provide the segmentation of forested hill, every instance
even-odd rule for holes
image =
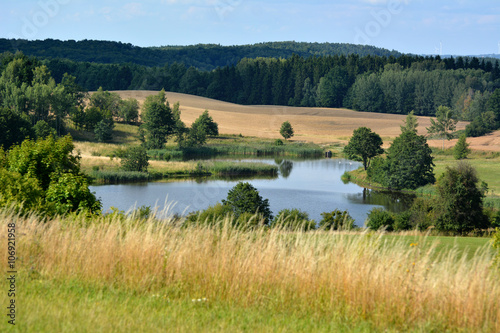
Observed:
[[[236,65],[242,58],[289,58],[294,54],[302,57],[356,54],[360,56],[400,56],[400,52],[370,46],[341,43],[272,42],[262,43],[250,45],[224,46],[213,44],[202,44],[186,46],[138,47],[133,45],[119,42],[90,40],[76,41],[72,40],[64,41],[50,39],[33,41],[8,39],[0,39],[0,53],[8,51],[14,53],[21,50],[25,55],[36,56],[40,58],[64,58],[79,62],[90,62],[110,64],[118,64],[131,63],[146,66],[162,66],[176,62],[183,64],[188,67],[193,66],[201,70],[212,70],[217,67],[222,67],[230,65]]]

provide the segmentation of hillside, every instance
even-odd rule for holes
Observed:
[[[280,124],[286,120],[290,121],[295,131],[295,135],[292,140],[313,142],[317,143],[346,142],[354,130],[362,126],[368,127],[380,135],[386,141],[400,135],[400,126],[406,117],[401,115],[360,112],[345,109],[331,108],[311,108],[301,107],[245,105],[234,104],[197,96],[171,92],[166,92],[167,97],[170,103],[180,102],[182,120],[188,124],[192,123],[206,108],[217,123],[222,134],[241,134],[245,136],[253,136],[269,138],[280,138],[279,131]],[[500,151],[500,130],[483,137],[467,139],[471,144],[471,148],[477,150]],[[115,91],[123,98],[136,98],[142,104],[146,97],[157,92],[153,91]],[[419,134],[426,134],[426,127],[430,127],[430,117],[418,117],[419,123]],[[442,140],[430,140],[429,145],[441,148]],[[459,122],[457,126],[457,130],[464,129],[467,123]],[[453,146],[457,140],[445,141],[447,147]]]
[[[272,42],[247,45],[224,46],[213,44],[203,44],[184,46],[141,47],[119,42],[90,40],[76,41],[72,40],[64,41],[51,39],[30,41],[26,40],[0,39],[0,53],[8,51],[14,53],[19,50],[28,55],[43,58],[62,58],[80,62],[111,63],[119,64],[128,63],[147,66],[162,66],[176,62],[203,70],[212,70],[216,68],[236,64],[243,58],[269,57],[274,58],[289,58],[294,54],[304,57],[317,56],[340,55],[356,54],[362,56],[401,56],[400,52],[370,46],[341,43]]]

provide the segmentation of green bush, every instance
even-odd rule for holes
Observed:
[[[95,139],[99,142],[106,142],[111,140],[112,138],[113,131],[114,125],[115,127],[113,120],[103,119],[96,124],[94,128]]]
[[[149,158],[147,152],[145,148],[141,146],[137,146],[135,147],[131,147],[125,150],[123,157],[121,159],[121,163],[123,170],[128,171],[147,172],[147,168],[149,165],[149,161],[148,163]]]
[[[223,205],[227,206],[237,219],[241,214],[246,213],[254,214],[258,213],[263,215],[265,224],[268,224],[272,219],[272,215],[269,207],[269,203],[268,199],[263,199],[260,195],[256,188],[249,183],[240,182],[229,191],[226,200],[222,200]]]
[[[394,231],[399,231],[410,230],[412,229],[411,218],[411,213],[409,210],[395,215],[394,221],[394,225],[393,227]]]
[[[316,229],[316,224],[314,220],[310,220],[308,213],[295,208],[293,209],[284,209],[280,211],[273,220],[270,227],[276,227],[294,231],[300,230],[301,231],[307,231]]]
[[[394,222],[395,222],[393,217],[390,213],[386,211],[381,208],[373,208],[368,214],[368,220],[366,224],[367,227],[373,230],[378,230],[384,228],[388,231],[392,231],[394,228]]]
[[[188,215],[186,219],[186,223],[189,224],[215,225],[222,222],[224,218],[231,214],[230,207],[224,205],[218,202],[215,206],[210,206],[206,209],[201,211],[194,212]]]
[[[350,230],[354,228],[354,221],[347,211],[342,211],[337,209],[331,212],[325,212],[321,213],[322,219],[319,223],[319,228],[326,230]]]
[[[282,140],[280,139],[276,139],[274,143],[275,146],[283,146],[284,144]]]

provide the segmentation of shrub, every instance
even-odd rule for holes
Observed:
[[[284,209],[279,212],[273,220],[271,226],[295,231],[297,230],[306,231],[313,230],[316,228],[316,224],[314,220],[310,220],[308,213],[295,208],[293,209]]]
[[[231,214],[230,207],[227,206],[220,203],[215,204],[217,205],[211,206],[204,210],[191,213],[187,216],[186,221],[187,224],[193,224],[195,223],[211,225],[215,225],[223,220],[227,216]]]
[[[272,221],[272,215],[269,207],[269,203],[268,199],[263,199],[260,195],[256,188],[249,183],[240,182],[229,191],[226,200],[222,200],[223,205],[228,206],[237,219],[241,214],[246,213],[256,214],[257,212],[263,215],[265,223],[267,225],[271,219]]]
[[[56,136],[57,133],[55,129],[51,127],[48,123],[43,120],[39,120],[32,128],[36,138],[45,138],[52,135],[52,136]]]
[[[104,119],[97,123],[94,129],[95,139],[99,142],[104,142],[109,141],[112,139],[112,135],[114,126],[114,124],[112,120]]]
[[[280,139],[276,139],[274,143],[275,146],[283,146],[284,144],[282,140]]]
[[[145,148],[141,146],[132,147],[125,150],[124,155],[121,160],[122,168],[126,171],[131,171],[146,172],[149,165],[147,152]]]
[[[331,212],[325,212],[321,213],[322,219],[319,223],[319,228],[327,230],[348,230],[353,229],[354,225],[354,221],[347,211],[341,211],[337,209]]]
[[[373,208],[368,214],[368,221],[366,225],[369,228],[373,230],[378,230],[385,227],[387,231],[392,231],[394,228],[394,222],[395,222],[393,217],[390,213],[386,211],[381,208]]]
[[[475,169],[469,163],[463,162],[458,162],[457,166],[453,168],[447,167],[445,172],[438,181],[437,188],[441,202],[441,206],[442,211],[437,220],[437,228],[442,231],[450,231],[460,234],[464,234],[476,229],[485,229],[490,225],[487,217],[483,211],[483,204],[484,192],[478,185],[479,180]]]
[[[412,229],[411,218],[411,212],[408,210],[406,211],[395,215],[394,221],[394,225],[393,227],[394,231],[399,231],[410,230]]]
[[[467,157],[470,152],[469,145],[466,141],[466,135],[464,134],[460,136],[460,137],[453,149],[453,154],[455,159],[459,160],[467,158]]]
[[[294,131],[291,125],[288,121],[284,121],[286,122],[283,122],[280,129],[280,133],[283,137],[286,140],[294,136]]]

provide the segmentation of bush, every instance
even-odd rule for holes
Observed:
[[[95,139],[99,142],[104,142],[109,141],[112,139],[112,135],[114,126],[114,124],[112,120],[111,120],[104,119],[99,122],[96,125],[94,129]]]
[[[441,213],[437,220],[437,228],[441,231],[449,231],[460,234],[465,234],[475,229],[485,229],[490,225],[487,217],[483,211],[483,201],[484,195],[483,191],[478,185],[479,180],[475,169],[468,162],[458,162],[457,166],[453,168],[447,167],[445,172],[439,180],[437,185],[437,189],[439,194],[441,207]]]
[[[314,230],[316,228],[316,224],[314,220],[310,220],[308,213],[295,208],[293,209],[285,209],[281,210],[273,220],[271,226],[285,229],[295,231],[299,230],[304,231]]]
[[[388,212],[380,208],[373,208],[368,214],[368,221],[366,225],[369,228],[373,230],[378,230],[385,227],[387,231],[392,231],[394,228],[394,224],[395,222],[393,216]]]
[[[43,120],[39,120],[32,128],[36,138],[42,138],[42,139],[52,135],[52,136],[56,136],[57,134],[56,130],[49,125],[48,123]]]
[[[259,213],[263,215],[265,223],[267,225],[271,219],[272,221],[272,215],[269,207],[269,203],[268,199],[263,199],[260,195],[256,188],[249,183],[240,182],[229,191],[226,200],[222,200],[223,205],[228,206],[231,212],[235,215],[236,219],[243,213],[249,213],[254,214]]]
[[[147,168],[149,165],[147,152],[145,148],[141,146],[136,146],[138,147],[133,147],[126,149],[122,158],[121,161],[122,168],[126,171],[130,171],[147,172]]]
[[[283,146],[284,144],[282,140],[280,139],[276,139],[274,143],[275,146]]]
[[[459,160],[467,158],[467,157],[470,152],[469,145],[466,141],[466,135],[464,134],[460,136],[460,137],[453,149],[453,154],[455,159]]]
[[[354,228],[354,221],[347,211],[341,211],[337,209],[333,211],[321,213],[322,219],[319,223],[319,228],[326,230],[349,230]]]
[[[229,207],[224,205],[218,202],[215,206],[210,206],[204,210],[191,213],[187,216],[186,221],[187,224],[196,224],[194,223],[205,225],[203,224],[210,225],[215,225],[218,223],[222,222],[224,218],[231,214],[231,211]]]
[[[395,215],[394,221],[394,225],[393,227],[394,231],[399,231],[410,230],[412,229],[411,218],[411,213],[410,211],[406,211]]]

